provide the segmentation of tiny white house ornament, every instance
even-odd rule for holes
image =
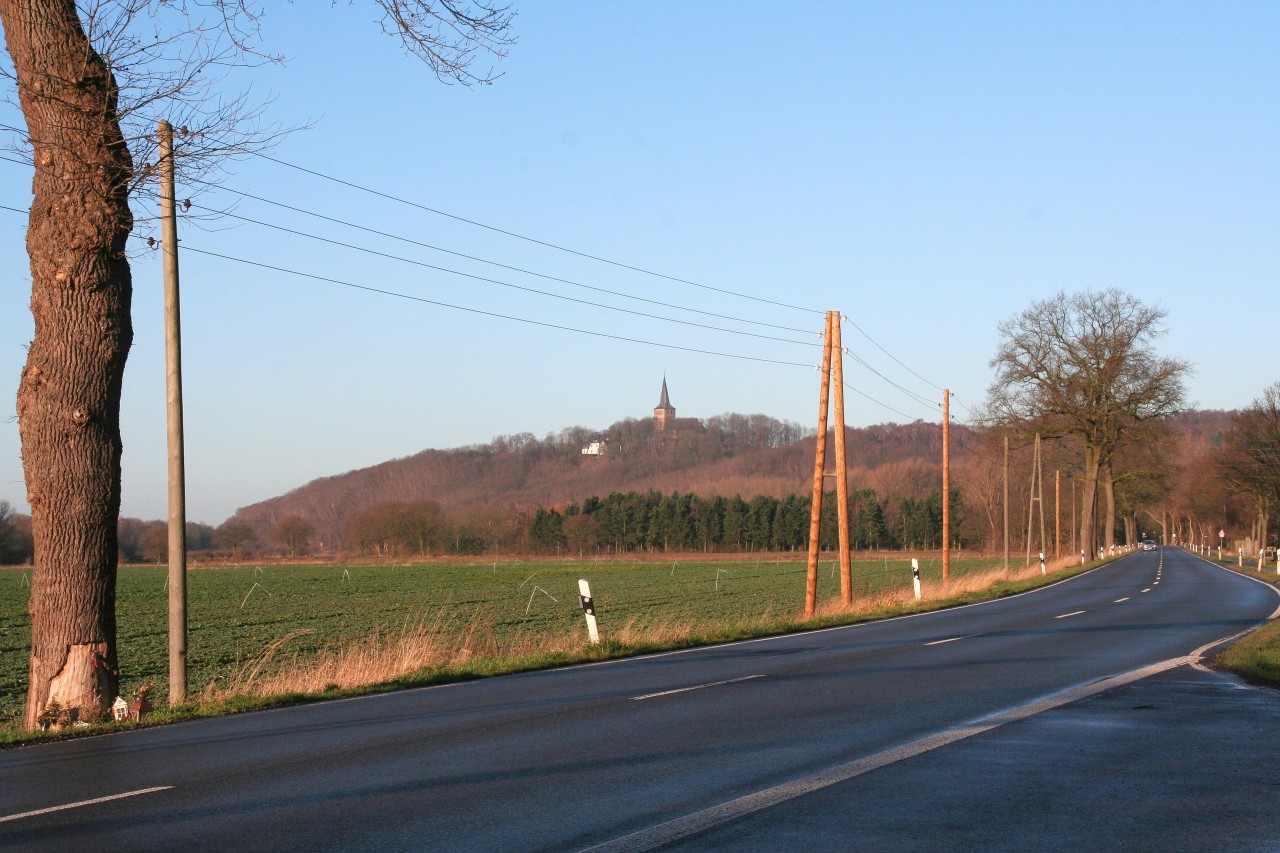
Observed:
[[[116,721],[124,721],[129,719],[130,715],[130,711],[129,704],[118,695],[111,707],[113,719]]]

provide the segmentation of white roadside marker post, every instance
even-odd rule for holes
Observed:
[[[1086,564],[1085,555],[1085,551],[1081,548],[1080,555],[1080,565],[1083,566]]]
[[[1260,549],[1258,557],[1258,571],[1262,572],[1265,567],[1265,551]]]
[[[1241,567],[1243,566],[1243,548],[1239,546],[1237,548],[1238,562],[1238,566]]]
[[[921,583],[918,559],[912,558],[911,563],[912,567],[913,579],[914,597],[916,601],[920,601],[922,597]]]
[[[1046,573],[1045,555],[1044,552],[1039,552],[1040,564],[1040,569],[1043,577]]]
[[[586,579],[578,579],[580,604],[584,613],[591,643],[599,644],[600,640],[594,606],[589,584]]]

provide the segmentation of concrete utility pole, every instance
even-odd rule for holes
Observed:
[[[816,599],[821,517],[825,466],[832,350],[832,312],[827,312],[826,319],[821,377],[818,426],[816,440],[815,459],[807,572],[804,616],[808,618],[814,615],[816,608]]]
[[[181,345],[178,262],[173,143],[173,130],[168,121],[161,120],[158,127],[159,149],[161,231],[163,258],[168,444],[169,672],[169,701],[171,705],[185,702],[187,697],[186,536],[184,445],[181,367]]]
[[[833,368],[832,383],[834,387],[836,472],[841,578],[841,600],[846,607],[852,604],[851,560],[848,509],[848,484],[846,455],[845,412],[843,388],[841,316],[839,312],[832,312],[832,346]]]
[[[943,389],[942,443],[942,573],[944,586],[949,583],[951,563],[950,540],[950,491],[949,414],[949,389]]]

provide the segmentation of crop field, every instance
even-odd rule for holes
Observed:
[[[188,658],[190,694],[228,688],[270,648],[282,651],[262,666],[284,668],[373,637],[393,637],[426,627],[435,636],[483,632],[483,648],[500,650],[517,637],[526,649],[544,640],[563,642],[586,637],[577,597],[577,579],[589,579],[603,636],[675,625],[698,629],[796,614],[804,605],[805,565],[793,556],[724,560],[494,561],[408,564],[245,565],[192,568],[188,576]],[[160,702],[167,696],[167,567],[127,566],[119,571],[117,610],[122,696],[146,681],[154,681]],[[29,569],[0,570],[0,722],[11,722],[20,714],[25,698],[29,645]],[[853,566],[855,598],[873,597],[912,585],[909,557],[858,559]],[[834,561],[824,558],[819,573],[819,601],[839,599],[839,575]],[[953,558],[952,579],[996,568],[997,558]],[[941,580],[937,558],[920,561],[925,582]]]

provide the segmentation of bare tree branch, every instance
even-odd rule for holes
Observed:
[[[458,82],[465,86],[488,85],[501,76],[490,69],[482,75],[472,73],[471,66],[477,52],[485,52],[496,58],[504,58],[515,39],[509,32],[515,13],[507,6],[500,6],[479,0],[473,3],[454,0],[374,0],[385,13],[381,24],[385,33],[399,37],[406,51],[427,63],[441,83]]]
[[[1116,288],[1100,292],[1087,291],[1069,296],[1061,291],[1052,299],[1040,301],[998,326],[1002,342],[991,364],[997,373],[988,393],[987,412],[992,422],[1078,439],[1084,452],[1085,507],[1092,506],[1099,472],[1109,468],[1122,437],[1140,421],[1172,416],[1182,404],[1189,363],[1157,355],[1153,343],[1163,332],[1164,309],[1148,306]],[[1092,513],[1086,509],[1081,541],[1083,549],[1093,551]]]

